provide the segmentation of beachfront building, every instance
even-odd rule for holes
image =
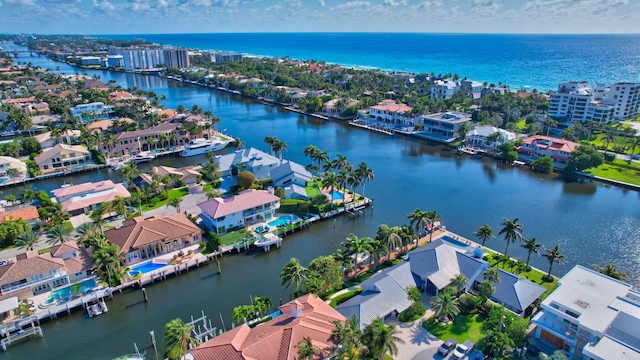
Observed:
[[[215,63],[234,62],[239,62],[243,60],[244,59],[244,55],[235,53],[227,52],[215,52],[213,55],[213,59]]]
[[[7,173],[16,172],[12,177],[17,178],[21,178],[26,177],[28,173],[27,168],[25,163],[19,160],[12,157],[6,156],[0,156],[0,176],[5,177],[3,176],[8,176]],[[9,171],[9,169],[15,169],[15,171]]]
[[[241,192],[237,195],[227,199],[217,198],[213,198],[197,205],[202,211],[200,215],[204,225],[213,230],[216,234],[221,235],[237,229],[243,228],[247,225],[258,222],[265,221],[274,217],[277,209],[280,207],[280,198],[274,195],[272,191],[258,190],[249,189]]]
[[[58,144],[46,150],[34,158],[35,162],[41,170],[45,173],[56,171],[62,171],[68,168],[92,163],[90,151],[84,147],[77,145]]]
[[[34,206],[27,206],[25,207],[15,208],[11,210],[5,212],[3,208],[0,208],[0,216],[0,224],[8,220],[22,220],[28,222],[33,228],[37,225],[39,221],[39,214],[37,208]]]
[[[126,264],[129,265],[164,254],[179,250],[191,245],[197,244],[202,241],[202,230],[192,222],[182,213],[177,213],[167,216],[156,216],[145,219],[141,217],[125,220],[120,228],[105,230],[104,234],[110,243],[118,246],[122,254],[125,254]]]
[[[251,148],[241,149],[229,154],[215,156],[215,162],[218,166],[218,171],[222,177],[235,175],[243,171],[248,171],[253,173],[257,181],[269,179],[272,170],[279,166],[281,160],[271,155],[252,147]]]
[[[110,179],[97,182],[89,182],[81,184],[63,187],[51,191],[56,201],[61,204],[62,210],[69,212],[72,216],[89,212],[96,209],[99,209],[102,204],[109,203],[119,197],[125,199],[132,196],[122,183],[113,183]]]
[[[485,87],[483,83],[477,81],[471,80],[462,80],[459,82],[460,86],[460,90],[465,92],[471,98],[475,100],[480,99],[483,95]]]
[[[164,55],[164,63],[167,68],[174,68],[181,69],[190,67],[190,63],[189,59],[188,50],[179,48],[174,48],[170,49],[163,49]]]
[[[592,90],[588,82],[566,82],[560,84],[557,92],[550,94],[548,115],[563,124],[568,125],[574,121],[578,121],[583,123],[593,121],[601,123],[609,123],[615,120],[615,107],[606,101],[608,91],[603,85],[599,84]]]
[[[491,150],[497,150],[502,144],[515,141],[517,137],[516,133],[488,125],[476,126],[466,134],[465,143],[467,147]],[[493,135],[498,133],[501,135]]]
[[[100,66],[101,64],[101,58],[96,56],[83,56],[85,57],[80,57],[80,65],[85,66]]]
[[[335,327],[334,321],[345,323],[346,319],[328,304],[313,294],[308,294],[279,306],[280,315],[265,323],[253,328],[244,323],[206,342],[191,350],[190,354],[194,360],[213,360],[226,359],[230,360],[269,359],[281,359],[291,360],[297,358],[298,352],[297,344],[307,338],[311,338],[312,344],[319,352],[314,358],[324,359],[328,358],[335,343],[329,340]]]
[[[408,262],[404,262],[396,266],[382,270],[361,283],[362,293],[337,306],[336,310],[346,318],[351,318],[354,314],[358,320],[358,324],[361,329],[379,317],[385,320],[396,317],[401,313],[407,310],[411,306],[412,302],[408,297],[405,289],[410,286],[415,286],[420,287],[421,283],[416,281],[411,270],[411,264]]]
[[[430,92],[431,98],[439,101],[449,99],[453,97],[461,88],[459,83],[454,81],[448,80],[435,80],[430,88]]]
[[[438,141],[451,142],[455,140],[459,135],[459,131],[461,124],[471,122],[471,114],[454,111],[450,111],[450,112],[421,115],[420,120],[423,126],[423,130],[417,135]]]
[[[54,137],[52,136],[52,132],[50,131],[40,134],[33,136],[39,142],[42,149],[47,149],[52,147],[58,144],[72,144],[77,143],[81,135],[81,131],[77,130],[67,129],[62,132],[58,135]]]
[[[37,249],[17,256],[16,261],[0,266],[0,292],[2,297],[9,296],[16,296],[21,300],[50,291],[70,283],[67,270],[63,259],[54,257],[49,253],[39,255]]]
[[[102,102],[93,102],[93,103],[77,105],[71,108],[71,115],[75,117],[79,121],[83,124],[98,120],[103,120],[113,118],[115,117],[115,107],[110,105],[106,105]]]
[[[106,59],[107,63],[107,67],[116,68],[123,68],[124,66],[124,57],[121,55],[108,55]]]
[[[640,107],[640,84],[636,83],[631,83],[623,82],[621,83],[617,83],[610,86],[606,94],[606,98],[604,102],[615,107],[614,116],[616,120],[633,119],[638,118]]]
[[[387,99],[374,106],[369,108],[369,119],[378,121],[387,124],[399,125],[406,127],[412,127],[416,125],[416,117],[409,115],[413,108],[405,104],[398,104],[393,100]]]
[[[556,162],[562,164],[566,163],[570,157],[571,152],[575,150],[580,144],[568,140],[539,135],[535,135],[523,139],[522,145],[517,148],[518,153],[526,160],[530,161],[547,156],[552,158]]]
[[[633,289],[631,285],[606,276],[599,272],[577,265],[559,280],[558,287],[541,303],[541,311],[533,317],[532,321],[536,326],[534,334],[536,339],[561,350],[572,359],[591,359],[595,360],[612,359],[640,359],[640,292]]]
[[[306,188],[307,184],[312,181],[312,174],[301,165],[294,162],[285,160],[277,167],[271,170],[270,175],[274,187],[279,188],[283,188],[285,191],[285,197],[290,198],[307,199]]]

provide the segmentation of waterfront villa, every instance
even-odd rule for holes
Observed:
[[[580,144],[568,140],[539,135],[535,135],[523,139],[522,145],[517,148],[518,153],[523,156],[528,160],[534,160],[538,158],[547,156],[552,158],[555,162],[563,164],[567,162],[570,157],[571,152],[575,150]]]
[[[202,167],[198,165],[193,166],[188,166],[180,168],[176,168],[165,166],[152,167],[152,174],[156,174],[162,176],[168,175],[186,185],[193,184],[197,182],[202,176],[200,171]],[[175,180],[174,183],[170,184],[171,186],[175,186]]]
[[[0,213],[0,224],[10,219],[17,220],[19,219],[27,222],[33,227],[38,223],[39,219],[39,214],[36,206],[27,206]]]
[[[516,141],[517,136],[515,133],[488,125],[484,126],[477,126],[466,134],[465,142],[467,147],[484,149],[497,150],[504,143]],[[496,133],[500,134],[496,140],[496,138],[492,139]]]
[[[71,115],[75,117],[79,121],[83,124],[98,120],[103,120],[115,117],[115,107],[110,105],[106,105],[102,102],[92,102],[94,103],[76,105],[76,106],[71,108]]]
[[[312,174],[301,165],[294,162],[285,160],[281,165],[271,170],[270,175],[274,187],[279,188],[283,188],[285,191],[285,196],[288,198],[307,199],[306,188],[307,184],[312,181]]]
[[[51,191],[56,201],[61,204],[62,210],[69,212],[72,216],[89,212],[99,208],[102,204],[112,202],[117,196],[125,199],[131,196],[129,192],[122,183],[114,184],[110,179],[97,182],[89,182],[81,184],[63,187]]]
[[[489,300],[502,305],[508,310],[521,317],[525,316],[525,311],[543,294],[546,289],[542,286],[499,268],[498,273],[500,278],[499,282],[493,283],[495,290]],[[484,280],[484,273],[476,281],[474,287]]]
[[[123,155],[129,155],[136,154],[142,151],[147,151],[160,148],[167,146],[182,146],[189,142],[190,136],[197,137],[198,134],[190,134],[185,130],[181,128],[181,123],[178,122],[166,121],[150,128],[127,132],[122,132],[115,135],[116,143],[112,146],[108,144],[101,144],[101,148],[102,152],[112,156],[116,154]],[[160,137],[164,135],[167,137],[164,144],[160,142]]]
[[[433,84],[430,88],[430,94],[431,98],[439,101],[449,99],[453,97],[460,89],[460,84],[454,81],[448,80],[435,80]]]
[[[12,157],[4,156],[0,156],[0,176],[7,176],[7,171],[14,168],[17,173],[13,176],[20,178],[27,176],[27,170],[26,163]]]
[[[93,269],[93,260],[84,247],[80,247],[75,241],[68,241],[64,243],[54,246],[50,250],[51,257],[62,259],[67,270],[69,281],[70,283],[74,283],[90,276],[90,270]]]
[[[24,299],[47,292],[53,289],[69,284],[69,279],[66,267],[63,259],[54,257],[49,253],[39,255],[37,250],[18,255],[16,262],[10,262],[0,267],[0,290],[2,297],[7,296],[18,296],[19,299]]]
[[[321,111],[329,116],[335,117],[339,117],[341,113],[350,107],[359,104],[359,101],[354,99],[348,99],[341,108],[337,107],[341,99],[333,99],[326,102],[322,105],[322,109]]]
[[[385,123],[404,126],[411,127],[416,125],[416,117],[410,116],[409,114],[413,108],[405,104],[398,104],[393,100],[387,99],[374,106],[369,108],[369,119]]]
[[[51,131],[36,135],[34,138],[39,142],[42,149],[47,149],[52,147],[60,143],[69,144],[76,143],[81,134],[80,130],[75,130],[67,129],[56,137],[52,137],[52,133]]]
[[[146,259],[172,252],[194,244],[198,244],[202,239],[203,231],[182,213],[176,213],[169,216],[156,216],[145,219],[138,217],[124,221],[122,227],[105,231],[104,234],[110,243],[119,246],[121,253],[125,254],[127,266]]]
[[[455,140],[459,135],[460,126],[464,123],[469,123],[471,120],[471,114],[454,111],[449,112],[423,115],[419,118],[423,126],[423,130],[417,135],[438,141],[451,142]]]
[[[412,302],[408,297],[405,289],[410,286],[420,286],[420,281],[415,278],[411,271],[411,264],[408,262],[404,262],[396,266],[382,270],[361,283],[362,293],[355,297],[337,306],[336,310],[346,318],[351,318],[354,314],[358,320],[358,324],[361,329],[379,317],[386,320],[392,317],[396,317],[401,313],[407,310],[411,306]]]
[[[92,163],[91,158],[91,154],[89,150],[82,146],[76,145],[58,144],[46,150],[34,158],[35,162],[44,173],[51,172],[56,170],[60,171],[74,166]]]
[[[252,147],[252,148],[238,150],[232,153],[223,155],[217,155],[214,160],[218,166],[218,171],[222,177],[226,176],[237,175],[239,172],[246,171],[252,172],[255,176],[256,180],[262,180],[269,179],[271,171],[277,167],[280,163],[279,159],[271,155]]]
[[[191,350],[191,356],[196,360],[271,360],[275,359],[292,360],[297,358],[298,351],[297,344],[309,336],[314,346],[320,351],[314,358],[327,358],[335,343],[329,340],[335,327],[334,321],[345,322],[345,317],[319,298],[312,294],[307,294],[279,307],[281,314],[269,321],[254,328],[250,328],[247,324],[240,325],[206,342]]]
[[[204,225],[213,230],[216,234],[221,235],[233,230],[241,228],[250,223],[264,221],[274,217],[277,209],[280,207],[280,198],[274,195],[272,191],[256,190],[251,189],[240,192],[238,195],[226,199],[218,198],[214,198],[197,205],[203,211],[200,215]]]
[[[640,292],[633,290],[631,285],[606,276],[599,272],[577,265],[558,281],[558,287],[541,304],[541,311],[533,317],[532,322],[536,325],[535,338],[564,352],[571,359],[591,359],[595,360],[612,359],[640,359]]]

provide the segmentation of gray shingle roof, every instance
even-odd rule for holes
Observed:
[[[505,307],[519,314],[535,301],[546,289],[542,286],[534,283],[528,280],[520,278],[519,276],[512,274],[500,269],[499,274],[501,279],[499,283],[494,283],[495,290],[491,298],[492,301],[505,305]],[[485,279],[483,275],[481,279]]]
[[[270,176],[275,186],[282,186],[284,181],[290,178],[296,177],[300,179],[305,183],[311,181],[313,175],[308,171],[301,165],[294,162],[288,161],[284,161],[281,165],[271,170]]]

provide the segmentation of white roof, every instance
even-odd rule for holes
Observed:
[[[0,301],[0,313],[5,313],[12,310],[17,309],[19,304],[18,300],[19,299],[15,296],[4,300]]]
[[[640,360],[640,352],[636,349],[631,348],[607,336],[603,336],[596,344],[589,343],[583,348],[583,353],[593,359],[607,359],[630,360]]]
[[[247,149],[238,150],[230,154],[220,155],[216,156],[216,161],[219,166],[219,171],[223,172],[228,171],[234,166],[241,164],[245,164],[250,168],[254,168],[260,166],[266,166],[280,163],[280,159],[254,148],[249,148]]]

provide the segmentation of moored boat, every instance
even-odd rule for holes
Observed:
[[[155,156],[149,153],[140,153],[131,158],[131,161],[135,163],[141,163],[148,162],[154,159],[156,157]]]
[[[219,138],[215,137],[212,139],[207,139],[201,138],[193,139],[186,145],[184,150],[179,154],[183,157],[186,157],[204,154],[209,151],[217,151],[222,149],[228,145],[232,141],[228,140],[222,140]]]

